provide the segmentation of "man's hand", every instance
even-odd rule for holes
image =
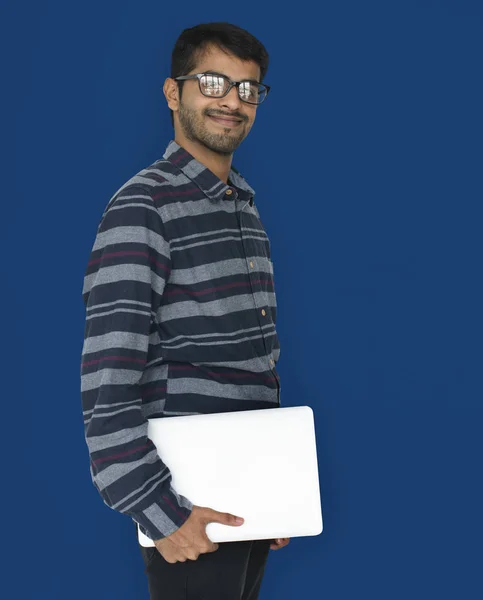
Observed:
[[[205,553],[213,552],[217,550],[219,545],[210,541],[206,533],[205,526],[211,522],[216,522],[232,526],[238,526],[244,523],[244,519],[228,513],[219,512],[213,509],[194,505],[191,513],[185,523],[174,532],[168,536],[154,541],[156,548],[168,563],[184,562],[188,559],[191,560],[196,560],[200,554]]]
[[[290,538],[276,538],[278,539],[274,539],[272,544],[270,545],[270,549],[273,550],[277,550],[284,547],[285,546],[289,544]]]

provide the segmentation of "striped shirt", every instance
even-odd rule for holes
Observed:
[[[281,351],[276,331],[276,303],[270,245],[254,200],[255,192],[235,168],[231,168],[227,185],[172,139],[163,156],[128,180],[110,199],[102,215],[84,277],[83,298],[87,313],[81,360],[81,396],[92,480],[105,503],[111,508],[129,516],[151,540],[166,537],[180,527],[191,514],[193,503],[171,487],[171,474],[147,436],[148,418],[270,408],[280,406],[280,379],[275,367]]]

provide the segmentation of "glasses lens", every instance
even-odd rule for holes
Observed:
[[[205,74],[200,79],[201,90],[204,95],[212,97],[222,97],[225,93],[229,85],[229,83],[227,79],[221,75],[209,74]],[[259,104],[266,98],[267,90],[263,84],[259,84],[255,82],[244,81],[239,84],[239,95],[241,99],[249,103]]]
[[[202,93],[208,96],[219,97],[223,95],[225,91],[228,84],[227,80],[222,76],[209,74],[205,74],[200,78],[200,82]]]
[[[253,82],[245,81],[240,83],[239,90],[240,98],[245,101],[251,103],[257,104],[261,103],[264,99],[267,91],[265,85],[256,83]]]

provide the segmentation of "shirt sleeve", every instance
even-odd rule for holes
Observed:
[[[91,480],[107,506],[129,516],[140,525],[143,532],[154,541],[168,536],[179,528],[191,514],[193,504],[171,487],[171,473],[158,455],[155,445],[147,436],[148,423],[142,413],[140,379],[148,361],[149,340],[154,315],[160,304],[171,266],[169,243],[166,238],[162,218],[148,190],[126,186],[111,199],[101,219],[85,274],[82,294],[86,310],[85,330],[81,358],[81,392],[85,437],[89,453]]]

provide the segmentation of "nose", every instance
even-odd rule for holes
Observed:
[[[233,86],[228,93],[228,94],[219,100],[220,106],[224,106],[232,111],[237,109],[241,107],[242,102],[239,96],[237,87]]]

